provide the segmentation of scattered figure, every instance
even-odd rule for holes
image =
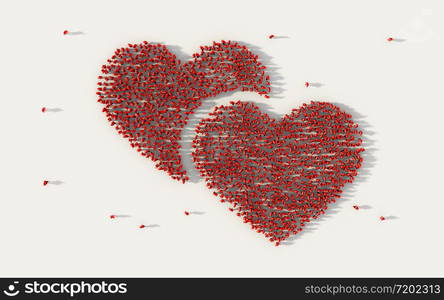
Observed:
[[[64,30],[63,34],[65,35],[69,34],[69,31],[68,30]]]
[[[50,182],[48,180],[44,180],[43,183],[44,187],[45,186]]]
[[[272,39],[276,36],[272,34],[272,35],[269,36],[269,39]]]
[[[379,218],[382,222],[383,221],[387,219],[383,216],[379,216],[381,217]]]
[[[356,210],[359,210],[359,206],[355,205],[352,207]]]
[[[146,226],[142,224],[142,225],[139,226],[140,229],[144,229]]]
[[[42,107],[41,111],[44,113],[45,111],[46,113],[46,107]]]
[[[305,87],[309,88],[308,87],[310,86],[310,83],[309,82],[305,82]]]
[[[390,42],[394,40],[392,37],[390,37],[386,39],[388,40],[386,41]]]
[[[186,216],[190,215],[191,214],[187,211],[184,212]]]
[[[110,217],[111,219],[115,219],[116,217],[116,215],[111,215]]]

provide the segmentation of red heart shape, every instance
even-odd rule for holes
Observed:
[[[193,158],[197,168],[205,179],[208,187],[217,190],[213,193],[221,197],[221,202],[228,202],[232,204],[231,211],[237,211],[237,215],[243,217],[245,223],[250,223],[253,229],[264,235],[277,245],[291,235],[300,232],[306,223],[324,213],[330,203],[340,197],[345,183],[352,182],[362,162],[361,152],[365,150],[359,146],[363,143],[359,136],[363,134],[352,120],[352,116],[342,111],[335,105],[323,102],[312,102],[296,109],[278,121],[261,112],[254,103],[232,102],[230,106],[220,106],[210,113],[211,117],[202,120],[196,130],[197,134],[193,141]]]
[[[123,137],[128,139],[133,147],[144,156],[148,157],[157,162],[156,167],[167,172],[174,179],[185,181],[189,179],[181,162],[179,143],[182,129],[186,125],[189,115],[202,104],[202,99],[217,95],[221,93],[240,89],[244,91],[255,91],[266,96],[270,89],[269,77],[264,74],[265,67],[258,61],[258,57],[249,51],[246,47],[230,41],[214,42],[212,46],[201,46],[201,52],[193,55],[193,60],[183,64],[164,45],[145,42],[138,44],[128,44],[128,47],[117,49],[114,54],[102,68],[103,76],[99,76],[98,89],[99,102],[105,105],[103,109],[109,121]]]

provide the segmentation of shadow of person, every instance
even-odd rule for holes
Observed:
[[[86,33],[82,31],[72,31],[74,32],[70,32],[66,35],[85,35]]]
[[[52,180],[47,182],[49,183],[47,184],[60,185],[66,183],[60,180]]]
[[[290,37],[286,35],[277,35],[272,38],[274,39],[289,39]]]
[[[325,86],[325,84],[318,82],[311,82],[310,81],[309,86],[313,87],[320,88],[324,86]]]
[[[206,213],[202,211],[190,211],[189,214],[198,215],[203,215]]]
[[[131,216],[132,215],[124,214],[123,214],[114,215],[117,217],[120,218],[130,218]]]
[[[64,110],[61,108],[46,108],[46,112],[51,112],[56,113],[61,112]]]
[[[360,209],[366,210],[374,208],[372,206],[368,205],[360,205],[359,208]]]
[[[146,225],[145,228],[157,228],[161,226],[158,224],[148,224],[150,225]]]

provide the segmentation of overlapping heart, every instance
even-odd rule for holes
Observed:
[[[98,101],[105,105],[103,109],[111,125],[142,155],[152,159],[158,169],[165,171],[174,179],[185,181],[189,179],[181,161],[179,140],[182,130],[193,111],[202,104],[202,100],[224,92],[238,90],[253,91],[266,96],[270,89],[269,77],[264,74],[265,67],[258,61],[258,57],[248,50],[247,47],[231,41],[223,41],[209,46],[202,46],[200,53],[193,54],[193,59],[183,64],[164,45],[145,42],[138,44],[129,44],[128,47],[117,49],[114,54],[102,68],[103,75],[99,76]]]
[[[193,160],[207,184],[222,201],[231,204],[230,208],[256,231],[263,234],[277,245],[291,235],[300,232],[306,223],[324,213],[329,204],[340,197],[345,183],[353,181],[362,163],[361,132],[352,120],[352,116],[333,104],[322,102],[312,102],[292,111],[280,121],[272,119],[253,104],[238,101],[226,106],[216,107],[209,117],[202,120],[196,130],[196,136],[193,141]],[[140,153],[156,162],[156,167],[167,172],[172,178],[185,182],[189,179],[182,165],[179,152],[181,132],[189,117],[205,98],[236,89],[254,91],[266,96],[270,89],[269,77],[265,75],[265,68],[247,48],[237,43],[223,41],[209,46],[203,46],[200,53],[194,54],[192,60],[183,64],[163,45],[145,42],[118,49],[103,67],[98,90],[99,102],[105,105],[103,110],[111,124]]]
[[[230,210],[243,218],[245,223],[250,223],[253,229],[263,234],[278,245],[281,241],[302,230],[306,223],[324,213],[329,203],[333,202],[340,197],[345,183],[353,181],[362,162],[361,132],[348,114],[342,111],[335,105],[323,102],[312,102],[294,110],[279,121],[272,119],[252,103],[244,103],[239,101],[227,106],[216,107],[209,118],[203,119],[196,129],[197,134],[193,142],[194,151],[192,155],[198,169],[207,182],[208,187],[216,190],[214,194],[220,196],[222,200],[231,204]]]

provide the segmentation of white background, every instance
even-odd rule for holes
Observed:
[[[444,224],[442,136],[444,49],[444,5],[442,1],[307,1],[99,1],[78,1],[2,1],[0,5],[1,58],[0,238],[0,276],[302,276],[444,276],[442,228]],[[96,100],[96,79],[102,66],[117,47],[145,40],[181,47],[180,57],[190,56],[200,47],[222,39],[236,40],[258,47],[267,66],[273,68],[274,96],[267,100],[253,94],[239,92],[229,97],[220,97],[213,103],[222,104],[234,98],[266,103],[280,116],[310,99],[342,104],[365,129],[365,165],[355,183],[347,188],[344,196],[327,215],[288,245],[277,247],[252,230],[217,200],[202,182],[181,184],[154,168],[154,164],[136,153],[107,123]],[[61,180],[64,184],[42,187],[42,179]],[[64,109],[60,112],[40,113],[41,106]],[[304,81],[323,83],[321,87],[305,88]],[[109,214],[126,214],[132,216],[110,221]],[[141,223],[161,225],[147,230],[137,229]],[[184,210],[206,212],[201,215],[184,216]],[[85,34],[63,36],[64,29]],[[388,36],[406,40],[387,43]],[[368,208],[355,212],[354,203]],[[269,40],[269,34],[288,37]],[[390,217],[385,223],[378,220],[381,215]]]

